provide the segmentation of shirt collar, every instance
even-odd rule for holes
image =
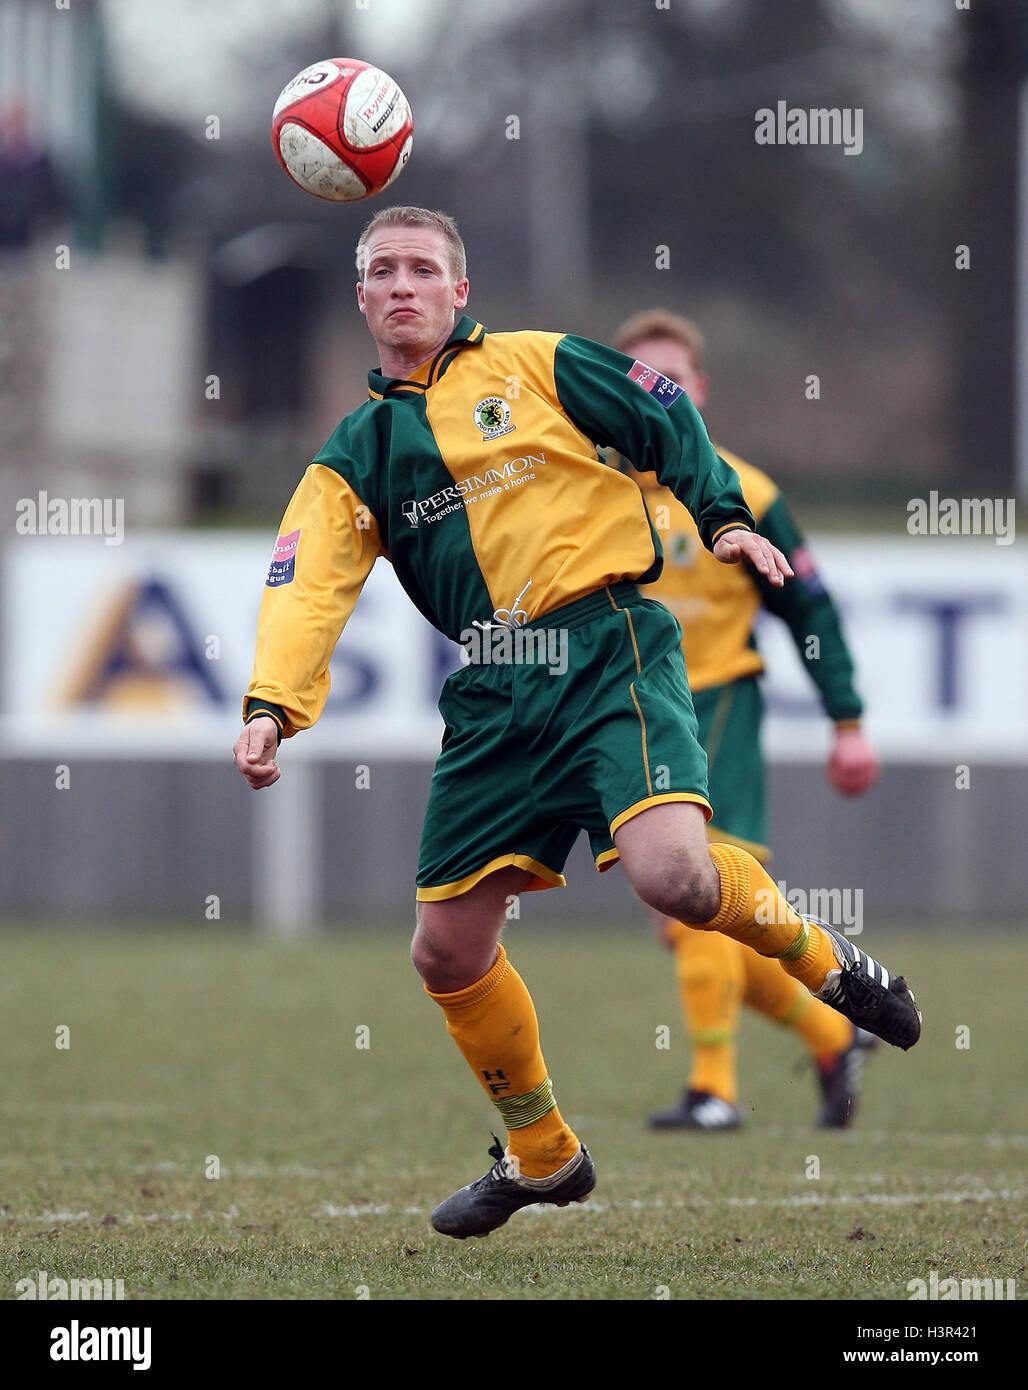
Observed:
[[[442,377],[460,351],[469,346],[479,344],[485,338],[486,328],[467,314],[458,320],[450,337],[432,359],[422,364],[409,379],[386,378],[378,366],[368,373],[370,399],[381,399],[387,396],[423,394]]]

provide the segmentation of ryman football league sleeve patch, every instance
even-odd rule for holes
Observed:
[[[292,582],[294,577],[296,552],[301,531],[297,530],[277,537],[266,583],[266,587],[277,587]]]
[[[662,405],[667,408],[683,394],[683,388],[673,381],[637,359],[626,374],[651,394]]]
[[[809,549],[804,545],[795,548],[789,555],[789,562],[796,576],[803,584],[809,594],[815,597],[825,594],[825,587]]]

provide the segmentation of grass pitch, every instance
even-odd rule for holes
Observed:
[[[909,978],[925,1011],[925,1036],[909,1055],[881,1047],[869,1062],[860,1120],[846,1133],[815,1130],[816,1083],[797,1038],[748,1013],[740,1044],[745,1129],[733,1135],[650,1134],[646,1113],[676,1098],[688,1060],[668,958],[636,922],[619,931],[582,933],[517,923],[506,943],[535,996],[560,1107],[596,1156],[600,1185],[585,1206],[527,1209],[485,1241],[454,1242],[431,1231],[427,1213],[450,1190],[485,1173],[494,1111],[473,1080],[408,962],[406,929],[357,930],[285,946],[230,928],[6,929],[0,1015],[4,1063],[0,1295],[13,1299],[19,1278],[122,1278],[126,1299],[408,1299],[412,1300],[907,1299],[907,1281],[927,1276],[1024,1280],[1025,1087],[1020,1040],[1027,980],[1021,941],[970,926],[957,936],[879,931],[866,945]],[[670,1027],[671,1048],[657,1047],[661,1026]]]

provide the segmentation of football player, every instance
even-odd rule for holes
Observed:
[[[662,575],[644,590],[663,602],[682,624],[684,656],[701,739],[708,757],[708,784],[715,818],[707,824],[708,837],[742,846],[763,864],[769,863],[760,733],[763,707],[759,678],[765,666],[754,639],[754,624],[762,609],[784,620],[834,731],[825,773],[840,794],[858,796],[872,787],[880,771],[877,756],[861,726],[862,702],[854,686],[853,664],[837,610],[779,488],[766,474],[717,445],[718,454],[734,468],[758,531],[786,555],[796,577],[785,586],[774,586],[748,564],[718,565],[702,545],[691,514],[653,473],[625,466],[639,484],[661,535],[665,557]],[[691,1047],[691,1073],[679,1102],[650,1116],[653,1128],[732,1129],[740,1125],[735,1037],[743,1004],[798,1033],[815,1061],[821,1092],[820,1125],[845,1128],[853,1114],[865,1058],[874,1038],[828,1007],[764,957],[722,934],[699,931],[669,917],[657,918],[661,935],[674,952],[676,979]],[[700,412],[709,397],[702,331],[693,321],[659,308],[635,314],[615,331],[615,346],[680,384]]]
[[[457,1238],[488,1234],[524,1205],[584,1200],[595,1185],[594,1161],[557,1109],[531,996],[499,941],[511,899],[520,892],[562,885],[565,859],[582,829],[589,834],[598,868],[621,862],[638,896],[661,914],[750,944],[853,1022],[905,1049],[918,1041],[921,1017],[907,986],[840,933],[796,914],[752,854],[728,842],[708,845],[706,763],[689,697],[678,624],[665,607],[639,591],[661,571],[661,552],[636,483],[599,459],[597,445],[613,446],[672,489],[689,506],[704,544],[722,564],[747,561],[776,588],[793,573],[780,550],[758,533],[734,469],[718,457],[688,396],[675,382],[610,348],[577,336],[541,332],[491,333],[464,311],[469,292],[464,245],[451,218],[425,209],[396,207],[378,211],[359,238],[357,300],[380,356],[369,376],[369,400],[345,417],[305,473],[286,511],[260,611],[255,665],[233,757],[252,788],[268,788],[279,778],[278,744],[314,724],[325,705],[332,651],[377,557],[387,557],[412,601],[437,628],[478,655],[447,680],[439,702],[445,729],[427,806],[418,872],[413,961],[457,1045],[509,1131],[506,1152],[497,1140],[489,1172],[442,1202],[431,1215],[436,1230]],[[526,659],[548,632],[560,635],[561,667]]]

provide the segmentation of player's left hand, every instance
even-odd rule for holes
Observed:
[[[736,563],[745,557],[773,586],[782,587],[785,579],[793,576],[793,571],[783,553],[762,536],[740,528],[726,532],[718,538],[713,548],[714,557],[724,563]]]
[[[839,793],[849,796],[859,795],[868,790],[878,780],[880,769],[879,759],[871,743],[860,729],[842,729],[836,731],[834,745],[827,764],[826,771],[829,782]]]

